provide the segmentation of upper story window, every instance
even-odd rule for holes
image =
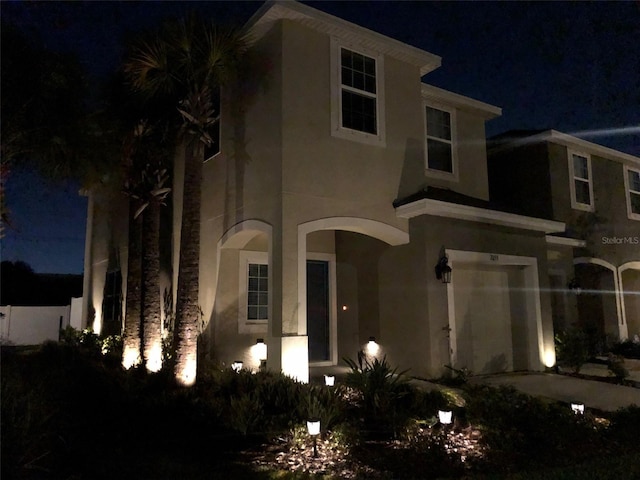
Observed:
[[[332,71],[334,76],[331,87],[332,101],[332,135],[338,137],[375,145],[384,146],[385,142],[383,84],[383,56],[358,47],[343,45],[336,39],[332,39]]]
[[[580,210],[590,211],[594,211],[593,190],[593,186],[591,170],[591,159],[589,155],[582,153],[569,151],[569,165],[570,183],[572,208]]]
[[[239,333],[262,333],[266,332],[269,314],[269,277],[268,256],[267,252],[246,251],[242,250],[239,254],[240,269],[239,274]]]
[[[624,167],[625,179],[625,184],[628,218],[636,220],[640,220],[640,170]]]
[[[455,140],[455,110],[437,108],[427,105],[425,106],[426,146],[426,166],[428,175],[458,180],[457,158]]]

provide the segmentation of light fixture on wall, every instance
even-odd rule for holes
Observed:
[[[258,338],[256,341],[256,348],[255,346],[256,352],[256,356],[259,361],[265,361],[267,358],[267,346],[263,338]]]
[[[334,386],[335,384],[335,376],[331,375],[324,375],[325,383],[326,386]]]
[[[313,437],[313,456],[317,458],[318,454],[317,453],[317,437],[320,433],[320,419],[311,419],[307,421],[307,427],[309,435]]]
[[[568,282],[567,287],[569,291],[576,295],[580,295],[582,291],[582,287],[581,289],[580,284],[578,280],[574,277]]]
[[[366,346],[366,353],[371,356],[375,357],[378,353],[380,348],[374,336],[370,336]]]
[[[451,282],[451,276],[452,270],[448,263],[448,258],[446,255],[442,255],[435,266],[435,270],[436,278],[442,282],[446,284]]]

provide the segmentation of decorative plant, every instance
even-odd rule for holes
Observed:
[[[580,329],[574,327],[568,330],[558,333],[555,338],[559,361],[564,364],[573,368],[576,374],[579,372],[583,364],[587,362],[590,356],[589,351],[589,339],[586,333]]]
[[[390,368],[385,356],[382,360],[376,358],[372,361],[368,360],[366,354],[361,351],[358,355],[357,363],[351,359],[345,358],[344,360],[351,369],[346,379],[346,385],[353,388],[362,393],[362,408],[364,416],[365,427],[371,431],[376,431],[383,434],[392,432],[395,437],[399,425],[409,420],[408,406],[404,400],[410,400],[410,394],[414,391],[408,382],[406,374],[408,370],[400,371],[396,368]]]

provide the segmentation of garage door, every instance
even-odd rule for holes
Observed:
[[[454,290],[455,312],[455,325],[457,344],[457,366],[468,368],[475,374],[494,373],[526,368],[527,348],[526,316],[522,269],[518,267],[458,263],[455,269]]]

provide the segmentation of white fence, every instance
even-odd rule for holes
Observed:
[[[21,306],[0,306],[0,340],[1,344],[18,345],[36,345],[48,340],[58,341],[60,329],[71,325],[78,329],[80,321],[81,299],[72,299],[70,306],[47,306],[43,307]]]

